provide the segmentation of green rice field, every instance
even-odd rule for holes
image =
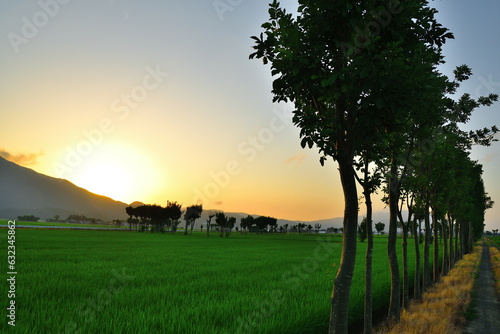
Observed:
[[[228,238],[220,238],[215,233],[209,237],[201,233],[186,236],[181,234],[158,234],[121,231],[19,229],[15,231],[15,269],[17,273],[15,284],[15,298],[7,298],[9,291],[7,253],[8,228],[0,228],[0,273],[2,277],[0,288],[3,312],[7,314],[10,300],[15,299],[15,327],[8,325],[9,319],[3,315],[0,332],[34,333],[327,333],[332,285],[341,253],[341,237],[311,234],[259,235],[234,233]],[[376,237],[374,258],[374,307],[381,307],[389,302],[389,271],[386,254],[386,237]],[[365,244],[359,243],[357,264],[351,296],[351,322],[362,320],[364,287],[363,273]],[[410,260],[413,261],[413,240],[410,240]]]

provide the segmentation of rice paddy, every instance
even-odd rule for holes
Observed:
[[[18,333],[304,333],[322,333],[327,332],[332,285],[341,253],[341,237],[311,234],[261,235],[233,233],[230,238],[208,237],[200,233],[186,236],[181,234],[156,234],[119,231],[53,230],[16,229],[16,328],[9,328],[4,320],[0,325],[0,332],[14,331]],[[373,268],[374,309],[387,305],[389,297],[389,275],[385,237],[376,237]],[[360,243],[350,302],[350,322],[362,320],[364,288],[364,260],[365,244]],[[7,229],[0,229],[0,251],[6,255]],[[0,272],[3,276],[8,270],[6,261],[0,261]],[[2,279],[0,291],[8,292],[7,279]],[[412,247],[409,247],[409,260],[413,260]]]

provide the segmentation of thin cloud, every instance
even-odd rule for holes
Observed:
[[[297,165],[302,163],[303,161],[306,157],[305,153],[302,153],[302,152],[295,155],[293,156],[287,159],[288,160],[284,163],[287,164],[291,164],[293,163]]]
[[[36,164],[38,158],[44,154],[42,153],[20,154],[13,154],[8,152],[4,149],[0,149],[0,156],[10,161],[19,165],[27,166]]]
[[[481,159],[482,162],[491,162],[497,158],[497,154],[495,153],[492,153],[488,154]]]
[[[224,203],[221,201],[217,201],[213,203],[217,206],[220,206]]]

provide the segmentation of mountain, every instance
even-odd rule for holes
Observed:
[[[125,211],[126,203],[116,201],[108,197],[95,194],[83,189],[64,179],[55,178],[38,173],[31,169],[20,166],[0,157],[0,218],[13,219],[20,215],[34,215],[44,220],[58,214],[62,219],[71,214],[77,214],[109,221],[113,219],[123,219],[127,218]]]

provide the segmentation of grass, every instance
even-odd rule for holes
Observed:
[[[448,275],[441,278],[441,280],[428,291],[424,293],[421,302],[411,304],[408,310],[402,312],[400,322],[388,330],[380,333],[400,334],[399,333],[415,334],[419,333],[424,334],[435,334],[460,333],[460,328],[466,323],[465,314],[471,301],[471,295],[474,287],[475,275],[477,271],[481,256],[482,246],[477,246],[472,254],[465,255],[463,259],[457,262]]]
[[[490,246],[489,249],[490,260],[491,266],[495,281],[495,289],[498,297],[499,295],[500,297],[500,252],[498,248],[494,246]]]
[[[489,248],[490,256],[490,260],[496,283],[496,286],[495,284],[497,295],[499,295],[500,297],[500,251],[495,247],[491,247]]]
[[[16,234],[16,333],[151,333],[155,332],[176,333],[322,333],[327,332],[332,284],[339,262],[342,238],[322,235],[242,235],[235,233],[229,238],[207,237],[199,232],[190,236],[148,233],[75,230],[43,230],[17,229]],[[388,302],[389,274],[386,252],[386,237],[376,237],[375,244],[373,276],[374,286],[374,308],[381,307]],[[364,244],[358,244],[358,257],[351,294],[350,317],[351,322],[362,319],[364,288]],[[0,252],[6,254],[7,229],[0,229]],[[8,272],[6,260],[0,262],[0,273]],[[8,291],[6,279],[1,279],[0,291]],[[0,325],[0,332],[7,332],[5,320]],[[413,261],[412,246],[409,255]]]
[[[489,235],[488,240],[491,242],[495,243],[497,247],[500,247],[500,236],[494,236],[496,237],[490,236]]]

